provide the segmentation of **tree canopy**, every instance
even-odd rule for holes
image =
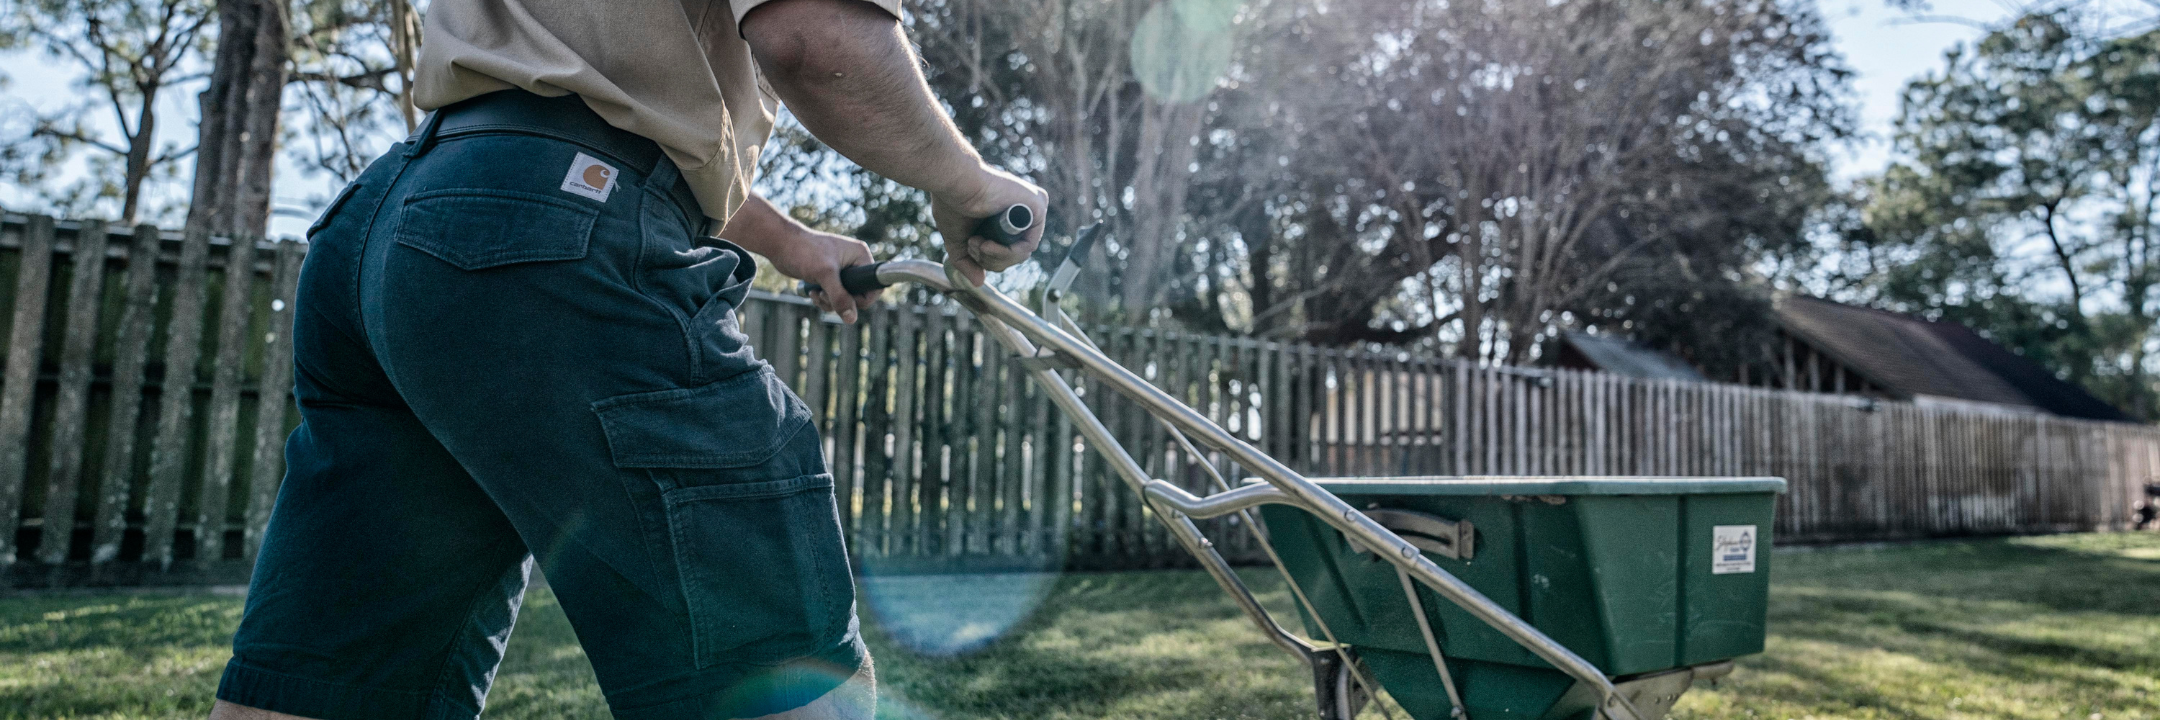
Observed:
[[[1842,270],[1857,277],[1854,294],[1864,301],[1968,324],[1992,339],[2058,372],[2135,415],[2151,418],[2156,411],[2153,364],[2160,265],[2155,258],[2155,199],[2160,197],[2160,127],[2160,31],[2111,36],[2079,15],[2076,7],[2026,15],[1949,54],[1945,68],[1908,86],[1893,140],[1902,159],[1867,183],[1861,223],[1846,233]]]
[[[1777,293],[1803,292],[1960,322],[2141,417],[2160,415],[2155,199],[2160,199],[2160,32],[2085,0],[2036,4],[1948,54],[1942,68],[1905,89],[1889,169],[1851,184],[1830,178],[1828,155],[1856,132],[1849,76],[1810,0],[909,0],[906,22],[933,87],[984,155],[1048,188],[1052,238],[1101,221],[1112,230],[1071,301],[1092,319],[1340,345],[1386,346],[1495,363],[1536,363],[1564,329],[1621,335],[1681,354],[1717,377],[1766,362]],[[50,207],[80,212],[99,201],[135,214],[143,188],[197,163],[188,227],[231,234],[263,230],[275,152],[341,181],[416,122],[406,91],[419,33],[410,0],[3,0],[0,47],[42,46],[85,67],[86,105],[1,125],[0,166],[17,185],[41,187]],[[870,241],[881,255],[937,255],[921,193],[864,172],[785,122],[757,187],[803,220]],[[203,81],[196,148],[153,148],[154,97]],[[101,158],[87,184],[57,188],[42,173],[82,148]],[[78,120],[91,107],[119,118],[120,138],[99,137]],[[1042,276],[1025,266],[998,281],[1027,289]],[[1912,14],[1929,11],[1923,0],[1884,0]]]
[[[1827,192],[1824,143],[1850,133],[1844,72],[1818,19],[1805,3],[1730,1],[1320,3],[1210,0],[940,0],[915,4],[911,26],[937,90],[990,157],[1035,176],[1051,191],[1053,232],[1100,220],[1112,225],[1095,311],[1124,319],[1321,342],[1408,345],[1497,362],[1528,362],[1556,329],[1570,325],[1666,335],[1673,342],[1763,330],[1769,290],[1752,269],[1760,255],[1803,242],[1807,215]],[[839,171],[850,195],[824,198],[816,215],[873,238],[918,247],[919,199],[878,179]],[[804,178],[838,167],[827,156],[775,153],[766,187],[783,196]]]

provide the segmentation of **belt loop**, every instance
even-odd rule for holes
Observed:
[[[664,196],[669,196],[680,175],[679,169],[663,149],[659,160],[649,173],[644,186]]]
[[[428,114],[421,126],[408,141],[408,146],[403,154],[409,159],[423,154],[432,146],[445,109],[439,109]]]

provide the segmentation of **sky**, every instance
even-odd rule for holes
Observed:
[[[1897,112],[1898,93],[1905,83],[1941,66],[1943,53],[1955,44],[1976,39],[1982,32],[1969,22],[1915,21],[1902,12],[1886,9],[1881,0],[1818,0],[1820,9],[1849,68],[1855,71],[1854,86],[1863,136],[1834,154],[1834,176],[1845,181],[1879,172],[1890,161],[1889,130]],[[52,64],[35,51],[0,52],[0,71],[8,80],[0,89],[0,133],[21,133],[23,108],[51,109],[68,106],[78,95],[71,81],[76,75],[67,66]],[[302,234],[316,210],[335,193],[330,177],[308,173],[288,158],[281,158],[274,190],[275,216],[270,230],[273,235]],[[192,141],[195,94],[200,84],[169,93],[161,100],[163,116],[159,141],[184,145]],[[1985,23],[2008,16],[2010,0],[1935,0],[1928,14]],[[17,203],[26,198],[22,190],[0,183],[0,202]],[[91,116],[108,131],[115,126],[107,110]],[[185,182],[169,184],[167,199],[185,192]],[[81,173],[80,161],[69,172]],[[180,177],[188,177],[190,171],[183,167]],[[383,147],[397,138],[384,138]]]
[[[1819,0],[1819,8],[1849,68],[1855,72],[1854,85],[1863,137],[1847,146],[1835,158],[1834,176],[1843,181],[1874,174],[1887,167],[1890,159],[1889,133],[1898,111],[1898,94],[1907,83],[1943,66],[1943,54],[1959,42],[1975,42],[1983,33],[1975,25],[1946,19],[1953,17],[1984,24],[2004,20],[2011,12],[2005,4],[1991,0],[1936,0],[1927,16],[1944,16],[1943,20],[1917,21],[1904,12],[1887,9],[1881,0]]]

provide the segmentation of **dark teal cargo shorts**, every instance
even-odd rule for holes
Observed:
[[[301,277],[294,334],[301,425],[287,443],[287,466],[218,698],[243,705],[322,719],[471,718],[480,713],[536,561],[573,625],[616,718],[753,717],[807,704],[855,672],[864,659],[833,486],[808,409],[751,350],[735,319],[755,271],[747,252],[699,233],[703,213],[657,145],[609,127],[574,97],[550,99],[508,90],[436,112],[420,132],[374,162],[318,220]]]

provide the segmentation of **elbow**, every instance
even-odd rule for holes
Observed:
[[[898,39],[898,20],[876,6],[860,0],[774,0],[752,10],[744,19],[741,29],[761,70],[771,79],[783,83],[828,78],[847,73],[860,64],[854,61],[863,53]]]
[[[760,70],[770,78],[777,79],[801,77],[810,73],[814,55],[811,51],[814,42],[809,29],[792,24],[769,22],[757,13],[746,20],[759,19],[757,23],[746,22],[743,29]]]

